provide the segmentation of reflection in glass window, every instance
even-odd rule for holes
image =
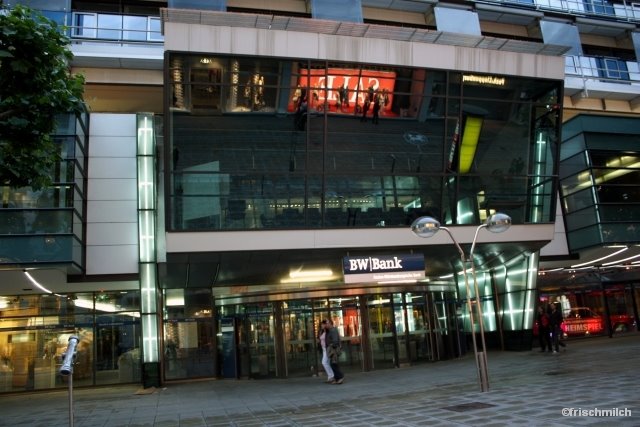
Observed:
[[[0,383],[0,391],[5,392],[68,387],[68,383],[58,374],[70,337],[78,337],[73,375],[75,385],[88,386],[98,384],[137,382],[141,379],[140,358],[140,328],[138,306],[132,306],[130,311],[118,311],[117,300],[123,309],[138,300],[136,291],[91,294],[44,295],[0,297],[0,308],[3,314],[3,326],[0,332],[0,371],[6,373],[10,372],[12,376],[8,382]],[[114,302],[111,306],[107,300]]]
[[[453,8],[443,7],[434,7],[437,29],[439,31],[480,36],[481,32],[478,15],[477,12]]]
[[[583,3],[587,12],[591,12],[595,14],[602,15],[615,15],[615,11],[613,5],[610,1],[606,0],[583,0]]]
[[[168,0],[168,8],[185,9],[207,10],[220,11],[226,11],[226,7],[227,1],[225,0]]]
[[[528,194],[535,194],[543,204],[552,204],[542,186],[554,179],[550,167],[557,145],[558,121],[558,82],[493,75],[472,75],[436,70],[318,61],[214,57],[206,55],[172,55],[167,97],[173,100],[171,137],[167,146],[173,172],[170,183],[172,224],[179,229],[231,229],[405,226],[412,209],[430,208],[434,216],[475,223],[500,207],[511,207],[523,221]],[[529,152],[538,141],[544,141],[544,155],[534,168]],[[457,177],[464,174],[474,186],[470,192]],[[464,168],[448,166],[465,157]],[[506,190],[518,196],[504,199]],[[474,142],[472,156],[465,147]],[[442,185],[447,180],[446,198]],[[464,210],[469,216],[457,215]]]
[[[123,37],[124,40],[138,40],[140,41],[147,40],[147,17],[143,16],[128,16],[124,15],[123,18],[123,30],[124,28]]]
[[[78,37],[95,38],[97,33],[97,14],[89,13],[74,13],[74,27],[73,36]]]
[[[148,19],[148,25],[147,29],[148,33],[148,41],[160,41],[164,40],[162,33],[161,22],[160,18],[150,17]]]
[[[121,40],[122,38],[123,17],[119,15],[99,14],[98,17],[98,32],[97,37],[100,39],[104,39]]]
[[[333,20],[337,21],[363,23],[361,0],[311,0],[311,10],[312,18],[317,19]]]
[[[567,46],[572,48],[565,54],[583,56],[582,46],[578,29],[576,26],[567,23],[557,22],[546,20],[540,20],[540,26],[543,38],[544,44],[553,44],[563,46]]]
[[[629,80],[629,75],[626,62],[615,58],[597,58],[598,67],[599,75],[610,79]]]

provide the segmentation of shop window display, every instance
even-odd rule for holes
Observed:
[[[80,386],[85,385],[106,384],[138,381],[140,377],[139,346],[139,315],[137,311],[117,312],[122,308],[135,309],[138,300],[137,292],[114,293],[113,298],[98,297],[105,294],[40,295],[30,296],[0,297],[0,316],[3,320],[0,330],[0,392],[49,389],[66,386],[67,380],[58,371],[68,344],[71,335],[79,337],[74,368],[74,383]],[[110,329],[109,339],[104,338],[103,330],[108,324]],[[108,323],[104,321],[104,310],[110,311]],[[109,365],[100,365],[107,360]]]
[[[637,292],[633,285],[608,285],[604,289],[599,285],[584,285],[561,294],[541,292],[540,305],[544,307],[551,303],[560,304],[564,321],[561,327],[564,337],[570,338],[622,334],[638,330],[635,315],[637,308],[633,306],[635,300],[633,292]],[[534,322],[533,331],[536,337],[538,333],[538,325]]]

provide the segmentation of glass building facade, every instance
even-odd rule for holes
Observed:
[[[236,57],[169,53],[166,93],[169,106],[166,135],[168,229],[175,230],[206,230],[404,226],[425,212],[448,224],[480,224],[494,211],[508,213],[516,224],[552,222],[555,216],[554,196],[560,117],[561,82],[510,76],[467,74],[462,72],[338,62]]]
[[[46,264],[63,263],[68,264],[73,271],[81,271],[84,264],[83,248],[85,240],[84,226],[87,171],[87,153],[89,114],[85,113],[78,116],[66,114],[57,116],[57,127],[53,137],[59,148],[60,161],[49,171],[53,185],[36,191],[31,188],[12,188],[8,186],[0,186],[1,195],[0,212],[0,265],[13,265],[18,264],[26,266],[42,263]]]
[[[632,118],[613,118],[604,116],[577,117],[565,125],[562,148],[562,159],[561,192],[566,215],[568,240],[572,248],[581,249],[604,244],[610,245],[634,243],[640,240],[640,191],[637,184],[640,177],[640,141],[637,131],[640,121]]]
[[[74,385],[81,386],[138,382],[141,377],[139,292],[123,291],[122,292],[76,293],[62,296],[54,294],[40,295],[25,295],[2,299],[0,307],[2,318],[0,325],[0,392],[29,391],[68,386],[67,379],[58,373],[70,336],[78,336],[78,341],[74,373]]]

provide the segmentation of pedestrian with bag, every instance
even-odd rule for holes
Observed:
[[[328,331],[326,325],[328,321],[325,319],[323,319],[320,326],[318,339],[320,344],[322,355],[321,363],[327,375],[327,383],[333,383],[334,379],[334,373],[331,367],[329,358],[327,350],[327,337]]]
[[[339,358],[342,352],[339,332],[330,319],[327,319],[325,324],[324,324],[327,331],[326,336],[327,353],[329,358],[330,364],[333,374],[334,379],[330,384],[342,384],[344,380],[344,376],[339,366]]]

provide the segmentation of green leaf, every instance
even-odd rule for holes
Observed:
[[[11,9],[1,9],[0,15],[0,184],[14,187],[31,186],[40,188],[50,183],[49,171],[59,159],[57,146],[50,137],[56,125],[55,116],[60,113],[79,112],[85,110],[82,99],[84,80],[81,76],[72,75],[68,65],[73,56],[69,48],[69,39],[55,22],[24,6],[18,5]]]

